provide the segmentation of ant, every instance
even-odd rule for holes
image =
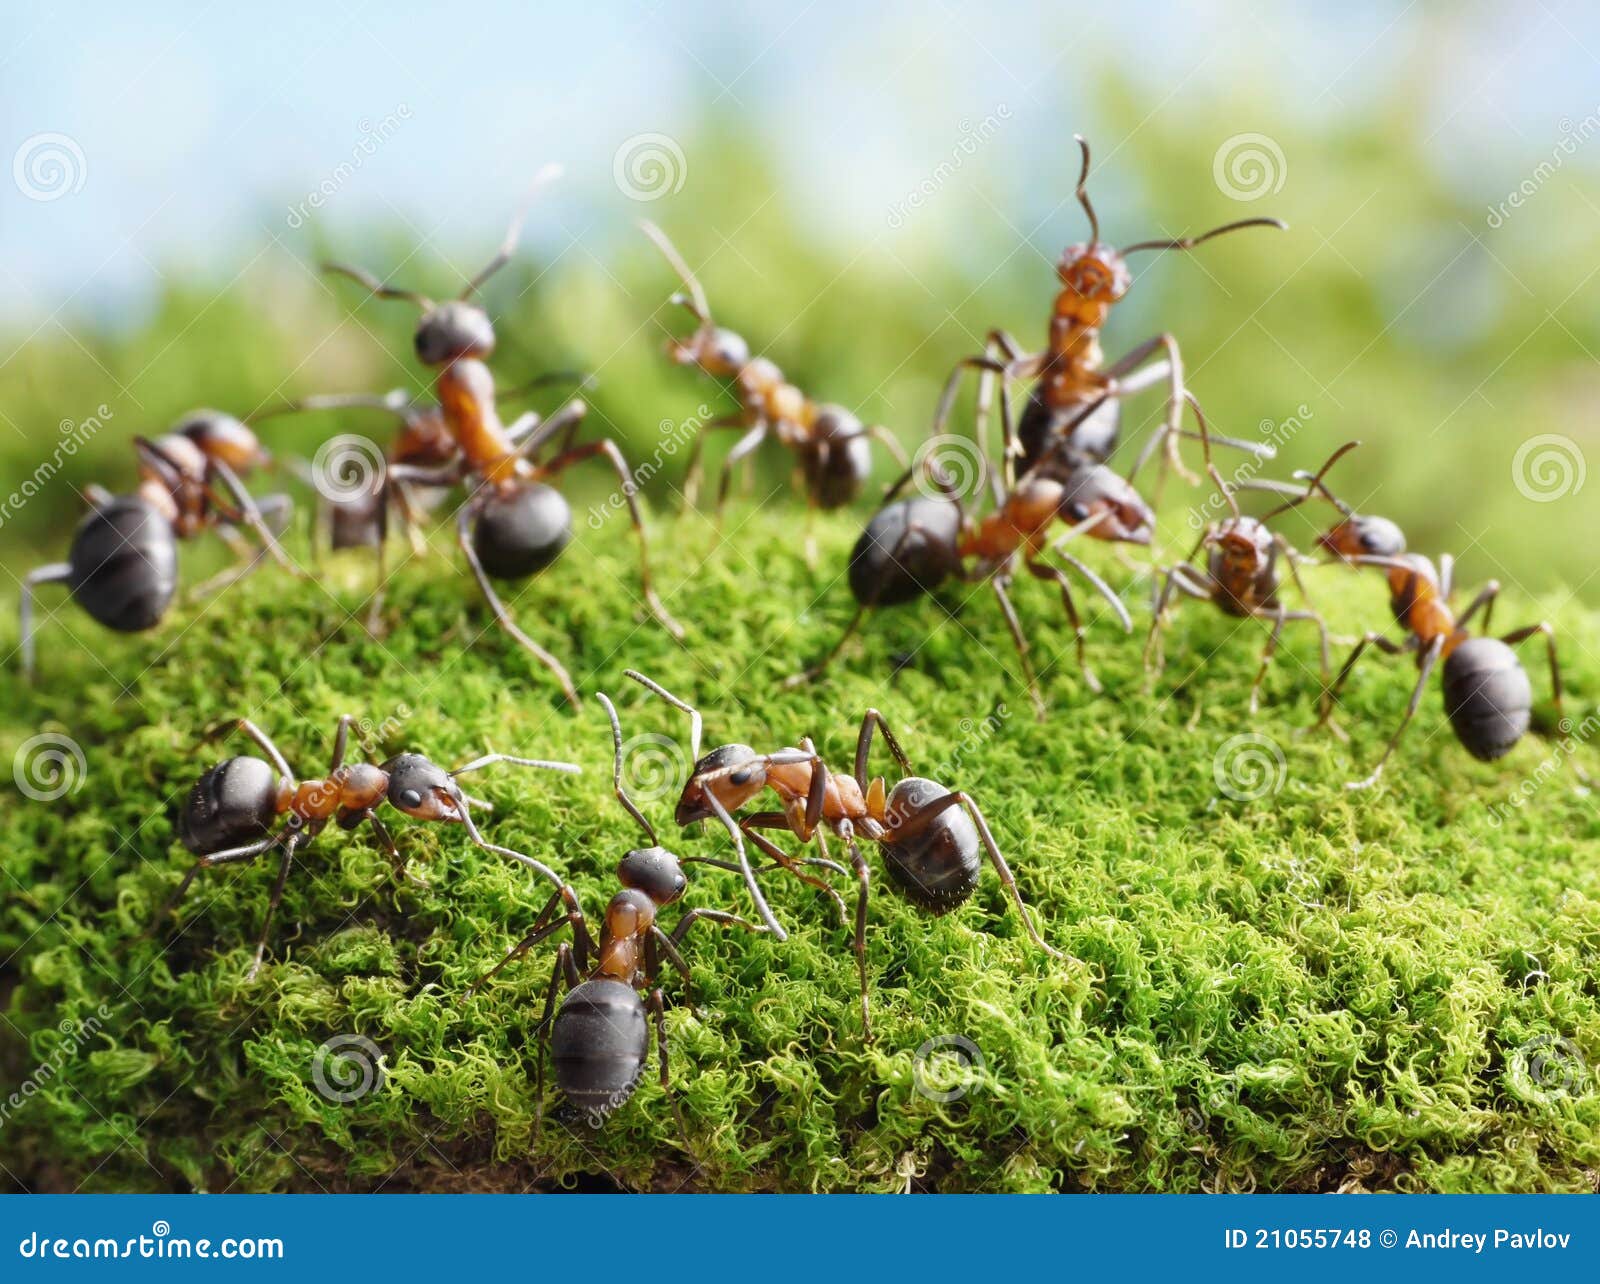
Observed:
[[[752,356],[749,343],[734,331],[715,325],[703,288],[673,243],[657,225],[642,220],[640,226],[677,274],[688,293],[675,293],[670,301],[686,308],[699,325],[689,338],[669,340],[666,353],[676,364],[695,367],[716,379],[734,381],[741,409],[703,425],[692,447],[685,479],[685,499],[692,506],[697,501],[701,472],[701,456],[706,434],[714,429],[741,428],[746,430],[723,459],[715,509],[720,520],[735,466],[771,435],[796,456],[810,509],[832,510],[849,504],[861,494],[872,468],[870,441],[876,438],[903,468],[909,461],[899,441],[882,425],[864,426],[857,416],[840,405],[814,402],[766,356]]]
[[[621,888],[606,904],[598,946],[590,933],[576,893],[564,884],[549,898],[528,933],[504,958],[470,987],[469,996],[534,947],[570,925],[574,941],[559,944],[536,1035],[542,1044],[548,1035],[558,1085],[567,1101],[596,1127],[631,1098],[641,1078],[648,1054],[649,1017],[654,1017],[662,1089],[670,1092],[668,1043],[663,992],[657,984],[662,955],[676,968],[687,990],[692,976],[680,950],[691,928],[701,920],[763,933],[767,929],[730,913],[697,907],[685,912],[669,935],[657,921],[660,910],[681,900],[688,885],[680,859],[659,844],[657,832],[629,798],[622,783],[623,741],[616,710],[606,694],[596,693],[610,720],[613,742],[613,791],[618,801],[644,832],[648,846],[626,852],[616,868]],[[542,1054],[537,1061],[536,1095],[542,1115],[544,1063]],[[557,1010],[555,1000],[562,981],[568,989]]]
[[[353,715],[339,718],[329,770],[323,778],[298,782],[283,754],[267,734],[248,718],[222,724],[207,740],[232,728],[245,733],[269,759],[246,755],[229,758],[205,771],[190,791],[179,820],[179,841],[197,858],[146,934],[174,911],[201,869],[255,860],[277,847],[280,863],[247,981],[254,978],[263,964],[270,928],[297,852],[311,843],[331,819],[348,832],[367,822],[399,877],[425,885],[425,881],[407,873],[406,862],[377,810],[385,803],[414,819],[463,824],[473,844],[523,864],[562,888],[566,885],[551,869],[528,855],[487,841],[470,815],[473,805],[491,811],[490,804],[463,793],[455,778],[499,762],[575,774],[582,770],[578,765],[490,753],[447,773],[419,754],[403,752],[380,765],[344,762]],[[287,822],[275,830],[278,818],[287,815]]]
[[[1341,514],[1341,521],[1319,539],[1319,545],[1341,562],[1382,569],[1389,587],[1391,614],[1408,635],[1403,644],[1371,630],[1362,635],[1327,692],[1321,722],[1328,723],[1344,685],[1360,657],[1370,645],[1391,656],[1416,652],[1419,674],[1402,718],[1369,776],[1347,784],[1352,791],[1374,786],[1419,707],[1431,673],[1442,661],[1441,684],[1445,711],[1456,738],[1473,758],[1489,763],[1507,754],[1530,728],[1533,701],[1530,680],[1513,647],[1542,634],[1546,644],[1553,702],[1558,720],[1564,723],[1562,682],[1553,625],[1545,620],[1496,637],[1471,634],[1467,626],[1481,610],[1486,633],[1501,586],[1491,579],[1458,615],[1449,604],[1454,586],[1454,559],[1446,553],[1435,563],[1424,555],[1404,551],[1404,535],[1391,521],[1360,515],[1330,491],[1323,477],[1327,467],[1309,479],[1305,496],[1320,492]],[[1589,784],[1589,774],[1574,761],[1579,779]]]
[[[1091,692],[1104,690],[1087,661],[1084,625],[1064,569],[1044,560],[1045,552],[1055,552],[1110,605],[1127,632],[1132,622],[1119,597],[1102,578],[1063,547],[1080,534],[1107,541],[1149,545],[1155,514],[1130,483],[1103,464],[1092,462],[1068,450],[1065,435],[1004,492],[991,513],[974,521],[932,457],[922,460],[925,473],[940,495],[896,499],[917,470],[913,467],[893,484],[852,550],[847,578],[858,605],[842,636],[822,661],[785,681],[790,688],[820,677],[856,631],[868,609],[907,602],[932,591],[953,574],[968,582],[988,582],[995,592],[1018,653],[1034,708],[1041,720],[1047,711],[1029,655],[1030,645],[1007,592],[1019,561],[1032,577],[1057,584],[1075,639],[1078,665]],[[1107,393],[1080,410],[1074,423],[1088,421],[1107,403]],[[1058,519],[1070,525],[1047,546],[1050,530]]]
[[[1326,621],[1311,605],[1297,566],[1302,557],[1283,536],[1271,530],[1267,522],[1304,502],[1329,468],[1358,443],[1350,441],[1336,450],[1313,477],[1305,493],[1289,499],[1258,518],[1242,514],[1233,488],[1224,481],[1210,456],[1210,437],[1198,404],[1190,397],[1191,408],[1202,426],[1200,434],[1205,445],[1205,467],[1229,507],[1230,515],[1207,526],[1186,558],[1167,569],[1155,603],[1145,650],[1146,671],[1153,675],[1165,667],[1160,642],[1162,622],[1175,589],[1192,598],[1207,601],[1229,616],[1270,622],[1271,630],[1250,690],[1249,714],[1258,712],[1260,689],[1287,622],[1313,622],[1319,634],[1323,711],[1327,711],[1330,645]],[[1278,567],[1281,555],[1305,607],[1292,611],[1279,600],[1281,581]],[[1202,548],[1209,551],[1204,569],[1193,564]]]
[[[746,886],[768,931],[780,942],[787,939],[758,885],[745,848],[745,838],[776,863],[815,886],[816,881],[796,867],[802,863],[765,837],[761,830],[789,831],[805,845],[815,838],[828,866],[826,836],[830,831],[846,845],[857,882],[854,933],[864,1037],[871,1038],[865,943],[870,871],[857,840],[862,837],[880,845],[891,884],[917,907],[938,917],[967,902],[976,888],[985,852],[1012,899],[1033,945],[1052,957],[1065,957],[1041,938],[1009,868],[977,803],[967,794],[917,776],[885,719],[875,708],[865,712],[858,737],[853,776],[830,771],[807,736],[797,747],[763,754],[744,744],[725,744],[702,757],[699,753],[702,719],[697,710],[636,670],[625,670],[626,675],[690,717],[694,766],[676,805],[675,822],[683,827],[715,817],[731,836]],[[881,776],[868,779],[868,759],[875,732],[881,734],[903,775],[891,788]],[[752,813],[735,820],[733,814],[771,788],[783,809]]]
[[[177,542],[214,530],[237,554],[240,563],[195,588],[204,597],[246,577],[268,553],[291,574],[304,576],[284,552],[268,522],[269,516],[283,529],[293,504],[286,493],[253,498],[240,479],[269,464],[271,457],[247,423],[217,410],[198,410],[187,415],[159,438],[134,437],[140,483],[132,494],[114,495],[97,484],[85,488],[90,509],[76,525],[66,561],[38,567],[23,578],[19,606],[21,666],[25,680],[32,681],[35,662],[34,590],[42,584],[66,583],[72,599],[99,623],[118,632],[140,632],[161,621],[177,590]],[[235,528],[248,525],[261,544],[254,552]]]
[[[639,540],[643,595],[652,614],[677,639],[684,633],[657,597],[651,577],[645,529],[636,498],[636,485],[621,451],[610,438],[575,446],[574,437],[588,407],[576,397],[545,421],[530,410],[508,426],[499,418],[494,378],[484,360],[493,353],[497,339],[486,311],[468,300],[513,256],[526,212],[526,204],[514,216],[498,251],[453,300],[438,303],[418,292],[387,285],[363,269],[339,264],[325,264],[325,270],[350,277],[381,298],[406,300],[422,313],[413,338],[417,357],[436,371],[436,393],[443,418],[460,456],[432,469],[402,462],[387,471],[393,481],[427,487],[467,486],[469,496],[456,515],[457,542],[497,623],[555,677],[568,700],[576,706],[579,696],[564,666],[519,627],[491,584],[491,579],[522,580],[553,562],[571,538],[571,509],[562,494],[547,482],[577,463],[603,455],[614,471]],[[535,190],[560,172],[552,165],[535,178]],[[555,440],[555,456],[539,460],[540,449]]]
[[[1108,459],[1120,438],[1121,399],[1164,381],[1168,386],[1165,427],[1146,444],[1130,476],[1136,474],[1160,442],[1166,442],[1165,462],[1190,483],[1198,481],[1181,462],[1177,449],[1185,390],[1183,365],[1176,338],[1167,332],[1144,341],[1110,365],[1105,365],[1099,337],[1114,305],[1125,296],[1133,280],[1125,256],[1146,250],[1189,250],[1226,233],[1255,226],[1287,230],[1287,224],[1277,218],[1257,217],[1224,224],[1197,236],[1143,240],[1119,250],[1101,241],[1098,219],[1086,188],[1090,165],[1090,146],[1081,135],[1074,135],[1083,157],[1075,194],[1090,223],[1090,240],[1067,246],[1056,268],[1062,288],[1055,300],[1045,349],[1029,354],[1006,330],[991,330],[986,338],[985,356],[964,358],[951,374],[935,417],[934,434],[941,433],[964,368],[990,369],[996,352],[1004,358],[1003,381],[1036,379],[1018,424],[1016,440],[1006,439],[1006,462],[1019,455],[1023,471],[1037,463],[1058,438],[1070,438],[1073,449],[1097,463]],[[1218,437],[1218,441],[1268,458],[1273,452],[1263,444]],[[988,448],[980,419],[978,447],[986,457]],[[1097,412],[1084,417],[1079,411],[1092,401]],[[1144,365],[1159,352],[1163,359]]]

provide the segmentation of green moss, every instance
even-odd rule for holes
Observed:
[[[526,874],[444,827],[395,822],[430,888],[398,887],[368,835],[327,831],[294,872],[262,975],[244,978],[274,870],[268,864],[203,874],[171,945],[139,936],[186,866],[172,826],[184,790],[219,750],[195,747],[206,725],[248,712],[269,729],[304,775],[321,769],[338,714],[353,711],[383,733],[380,752],[411,746],[448,765],[490,749],[579,760],[582,778],[498,768],[473,786],[495,804],[488,835],[546,860],[573,878],[595,917],[637,832],[608,795],[609,737],[596,703],[572,713],[544,674],[497,632],[448,553],[404,564],[390,586],[390,634],[377,643],[358,627],[367,563],[335,559],[325,589],[264,571],[216,604],[182,607],[153,635],[112,638],[69,609],[44,625],[43,682],[32,692],[6,683],[0,751],[53,728],[83,748],[81,787],[52,804],[14,797],[0,824],[5,1081],[31,1090],[3,1121],[4,1167],[16,1185],[56,1189],[517,1189],[606,1182],[656,1189],[1520,1189],[1589,1189],[1600,1158],[1600,1099],[1583,1065],[1600,1058],[1600,879],[1595,808],[1565,770],[1536,777],[1550,745],[1532,737],[1498,765],[1475,764],[1452,740],[1433,689],[1381,790],[1349,794],[1401,711],[1414,670],[1383,659],[1357,672],[1343,713],[1354,747],[1298,732],[1315,718],[1311,648],[1290,640],[1254,727],[1283,753],[1281,788],[1253,802],[1220,796],[1212,766],[1223,743],[1250,728],[1243,707],[1262,632],[1185,603],[1168,633],[1168,672],[1146,692],[1138,647],[1103,612],[1092,629],[1093,660],[1115,698],[1090,698],[1077,679],[1057,600],[1040,584],[1016,589],[1052,704],[1048,722],[1032,718],[1005,627],[984,589],[880,614],[823,685],[784,693],[779,679],[830,643],[852,606],[836,576],[860,515],[820,524],[820,570],[806,568],[787,511],[743,513],[721,552],[698,518],[655,523],[665,597],[692,632],[679,647],[638,610],[631,539],[615,518],[520,594],[517,615],[568,661],[586,694],[601,686],[619,700],[626,736],[682,737],[683,720],[620,676],[631,664],[700,703],[708,736],[773,748],[811,734],[829,761],[847,767],[863,709],[881,708],[920,770],[975,794],[1063,963],[1032,950],[991,871],[966,907],[932,920],[875,886],[868,940],[877,1041],[862,1043],[848,939],[825,902],[793,880],[767,881],[789,943],[711,928],[690,941],[696,1011],[669,980],[671,1050],[685,1136],[652,1076],[602,1130],[537,1118],[531,1045],[553,951],[547,946],[470,1000],[463,991],[525,931],[545,894]],[[327,1099],[313,1078],[319,1046],[355,1034],[382,1051],[382,1086],[346,1103]],[[1380,586],[1330,567],[1315,573],[1316,593],[1344,633],[1381,619]],[[1595,620],[1560,614],[1573,714],[1590,711],[1600,684]],[[734,876],[696,867],[687,903],[750,911]],[[673,832],[665,796],[644,803],[679,853],[727,854],[717,831]],[[965,1068],[918,1048],[957,1035],[982,1059]],[[1101,558],[1134,603],[1148,586]],[[1538,780],[1531,802],[1506,806],[1524,780]],[[1502,618],[1534,618],[1534,604],[1511,601]]]

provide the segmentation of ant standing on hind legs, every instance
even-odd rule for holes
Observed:
[[[567,1101],[595,1127],[632,1097],[648,1057],[649,1017],[654,1017],[662,1089],[668,1093],[681,1134],[686,1134],[676,1098],[671,1096],[664,994],[657,981],[663,955],[680,974],[687,994],[692,978],[680,949],[692,926],[703,921],[759,932],[768,930],[730,913],[698,907],[687,910],[669,935],[658,922],[659,911],[681,899],[688,885],[679,859],[660,845],[654,828],[629,798],[622,783],[623,739],[615,708],[603,693],[596,696],[606,709],[613,737],[613,790],[618,801],[643,831],[649,846],[627,852],[616,867],[622,887],[606,905],[598,945],[590,934],[576,892],[564,884],[547,900],[526,936],[466,992],[469,997],[507,966],[561,930],[570,927],[573,940],[559,944],[536,1034],[541,1046],[547,1037],[559,1087]],[[538,1119],[543,1113],[544,1056],[537,1053],[536,1088]],[[557,1010],[556,996],[563,981],[568,989]]]
[[[457,299],[438,304],[419,292],[388,286],[363,269],[330,263],[325,270],[348,276],[381,297],[410,301],[422,312],[414,337],[415,353],[424,364],[437,369],[436,394],[446,424],[460,453],[458,458],[436,469],[396,463],[387,473],[392,480],[424,487],[465,485],[470,493],[456,515],[457,542],[498,624],[555,676],[569,702],[576,706],[579,696],[564,666],[518,626],[490,580],[523,580],[552,563],[571,539],[571,510],[564,496],[548,483],[576,463],[603,456],[615,473],[639,541],[642,590],[648,609],[675,639],[684,633],[656,595],[651,575],[646,534],[631,472],[618,447],[609,439],[574,445],[575,435],[588,407],[576,397],[545,422],[530,411],[508,426],[499,419],[494,378],[485,362],[495,349],[495,330],[486,312],[468,299],[512,257],[526,210],[518,210],[495,257],[467,284]],[[536,178],[535,189],[559,173],[559,167],[548,167]],[[555,441],[555,456],[541,461],[539,451]]]
[[[758,831],[788,831],[806,845],[815,839],[826,861],[829,831],[846,845],[857,884],[854,937],[864,1038],[871,1038],[865,943],[870,871],[857,839],[867,839],[879,845],[891,883],[919,909],[939,917],[965,903],[975,891],[985,853],[1005,887],[1034,946],[1053,958],[1065,957],[1042,939],[982,812],[969,795],[917,776],[881,713],[868,709],[861,723],[852,776],[828,770],[808,736],[796,747],[763,754],[744,744],[728,744],[699,757],[701,716],[696,709],[635,670],[625,670],[627,676],[691,717],[691,752],[697,759],[674,812],[680,827],[715,817],[731,836],[746,885],[764,923],[777,941],[787,940],[757,882],[745,848],[745,838],[784,869],[816,885],[798,866],[803,863]],[[903,774],[891,788],[882,777],[867,777],[869,753],[875,733],[880,733]],[[783,810],[755,812],[735,819],[733,814],[770,788],[777,796]]]

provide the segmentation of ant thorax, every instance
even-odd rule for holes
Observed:
[[[489,482],[505,482],[527,474],[529,468],[525,460],[518,456],[496,409],[494,379],[487,366],[477,358],[462,358],[442,367],[435,384],[441,410],[452,435],[475,472]]]

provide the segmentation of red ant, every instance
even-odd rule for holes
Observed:
[[[576,774],[578,765],[490,753],[447,773],[417,753],[403,753],[378,765],[344,762],[352,714],[339,718],[330,768],[322,779],[298,781],[285,758],[269,736],[248,718],[225,724],[213,734],[239,729],[259,746],[270,761],[248,755],[229,758],[207,770],[192,788],[179,819],[179,836],[183,846],[197,858],[146,934],[175,909],[202,868],[252,861],[277,848],[281,858],[248,979],[253,979],[262,965],[271,926],[297,852],[310,844],[331,819],[348,832],[367,822],[400,877],[410,877],[394,839],[376,812],[385,802],[414,819],[461,824],[477,847],[508,857],[564,888],[565,884],[548,866],[518,851],[487,841],[472,818],[472,806],[490,810],[490,804],[466,795],[455,781],[459,776],[499,762]],[[280,816],[288,822],[274,831]]]
[[[1417,710],[1433,669],[1442,662],[1441,681],[1445,712],[1458,742],[1477,760],[1494,761],[1509,752],[1531,726],[1532,690],[1527,674],[1512,647],[1539,634],[1545,637],[1555,715],[1564,724],[1563,689],[1553,626],[1545,620],[1496,637],[1471,635],[1467,626],[1481,610],[1486,631],[1501,585],[1492,579],[1458,615],[1451,606],[1455,561],[1446,553],[1436,564],[1423,555],[1407,552],[1400,528],[1385,519],[1363,516],[1332,494],[1323,477],[1327,465],[1308,480],[1305,497],[1318,492],[1338,510],[1342,519],[1319,539],[1319,546],[1347,564],[1380,568],[1388,584],[1392,615],[1408,635],[1403,644],[1370,630],[1358,641],[1327,694],[1321,721],[1328,722],[1344,685],[1361,655],[1370,645],[1390,655],[1416,652],[1419,675],[1401,720],[1369,775],[1346,786],[1352,790],[1374,786]],[[1574,761],[1579,780],[1589,783],[1588,773]],[[1347,443],[1334,458],[1355,444]]]
[[[546,483],[576,463],[602,455],[615,472],[639,541],[643,594],[650,611],[676,639],[684,632],[658,599],[651,579],[646,534],[629,468],[616,444],[610,438],[575,446],[572,441],[588,407],[576,397],[546,421],[530,411],[508,426],[499,417],[494,379],[485,361],[495,348],[495,332],[486,311],[468,300],[513,255],[526,209],[515,214],[499,250],[456,299],[439,304],[419,292],[388,286],[362,269],[331,263],[324,269],[351,277],[379,297],[409,300],[422,312],[414,337],[415,353],[424,364],[437,369],[436,393],[443,418],[461,455],[435,469],[399,463],[388,471],[392,480],[426,487],[467,485],[470,495],[457,513],[457,541],[498,624],[555,676],[568,700],[577,705],[577,692],[565,667],[518,626],[489,581],[523,579],[551,564],[571,538],[571,510],[563,495]],[[552,440],[557,442],[555,456],[540,461],[539,451]],[[536,188],[560,171],[550,166],[536,179]]]
[[[1312,606],[1297,566],[1302,557],[1284,538],[1266,525],[1275,517],[1303,503],[1311,492],[1293,497],[1258,518],[1241,514],[1234,491],[1219,474],[1209,452],[1210,437],[1197,403],[1190,397],[1191,408],[1200,422],[1207,471],[1230,509],[1230,516],[1207,526],[1186,558],[1167,569],[1155,605],[1145,650],[1146,672],[1158,672],[1165,667],[1160,645],[1161,625],[1175,588],[1190,597],[1213,603],[1221,612],[1240,619],[1259,619],[1272,625],[1250,692],[1249,711],[1253,716],[1258,710],[1260,689],[1286,623],[1304,621],[1315,624],[1319,637],[1324,713],[1330,672],[1328,628],[1322,616]],[[1279,600],[1281,584],[1278,561],[1281,554],[1305,607],[1292,611]],[[1315,475],[1312,485],[1319,483],[1323,474],[1357,443],[1350,442],[1336,450]],[[1204,570],[1194,565],[1194,559],[1202,549],[1210,550]]]
[[[674,811],[680,827],[715,817],[729,832],[746,886],[768,931],[780,942],[787,939],[759,887],[745,848],[745,838],[780,866],[813,885],[822,885],[799,868],[800,862],[758,831],[774,830],[792,833],[804,844],[816,839],[827,867],[841,868],[826,858],[826,834],[831,831],[847,847],[858,886],[854,932],[864,1036],[871,1037],[864,935],[871,873],[856,838],[879,843],[891,883],[918,908],[939,916],[967,902],[976,888],[985,853],[1009,893],[1031,941],[1048,956],[1064,957],[1041,938],[1008,866],[979,807],[969,795],[916,776],[892,730],[877,709],[866,710],[858,736],[853,776],[835,772],[826,767],[808,736],[797,747],[763,754],[744,744],[726,744],[700,757],[701,716],[695,708],[631,668],[624,673],[691,718],[691,752],[696,761]],[[868,760],[874,734],[880,733],[903,774],[891,788],[882,777],[868,777]],[[783,807],[735,818],[733,814],[770,788]]]
[[[964,359],[951,374],[935,418],[934,434],[941,433],[964,368],[991,368],[995,353],[1004,358],[1004,380],[1037,380],[1018,423],[1016,442],[1011,441],[1009,415],[1005,416],[1007,469],[1019,454],[1024,472],[1038,462],[1056,439],[1069,438],[1073,450],[1095,462],[1105,462],[1116,446],[1120,431],[1120,400],[1165,380],[1168,385],[1165,427],[1145,447],[1129,476],[1133,476],[1164,439],[1167,463],[1190,483],[1198,480],[1184,466],[1176,451],[1185,394],[1182,359],[1175,337],[1165,332],[1143,342],[1107,367],[1099,339],[1113,306],[1124,297],[1133,280],[1124,258],[1131,253],[1153,250],[1189,250],[1225,233],[1256,226],[1287,230],[1287,224],[1275,218],[1257,217],[1227,223],[1195,237],[1147,239],[1119,250],[1100,241],[1098,219],[1086,189],[1091,151],[1083,136],[1075,134],[1083,159],[1075,194],[1091,225],[1089,241],[1067,246],[1056,269],[1062,288],[1056,297],[1045,350],[1029,354],[1003,329],[988,332],[984,357]],[[1270,458],[1272,451],[1261,444],[1218,437],[1217,441]],[[979,448],[986,457],[988,449],[980,419]],[[1092,401],[1097,411],[1087,417],[1080,412]],[[1164,359],[1138,369],[1159,352]]]
[[[1063,436],[1003,494],[992,512],[974,521],[932,457],[922,461],[924,472],[941,495],[896,499],[917,470],[915,466],[895,482],[853,549],[847,576],[858,606],[842,636],[820,663],[785,680],[790,687],[814,680],[827,668],[859,626],[868,609],[910,601],[933,590],[952,574],[968,582],[988,582],[995,592],[1018,653],[1035,710],[1042,719],[1046,708],[1029,655],[1030,646],[1007,592],[1019,559],[1030,576],[1057,585],[1074,635],[1079,667],[1091,692],[1104,689],[1087,662],[1084,626],[1065,570],[1044,560],[1044,552],[1055,552],[1110,605],[1127,632],[1132,622],[1119,597],[1103,579],[1062,547],[1080,534],[1101,540],[1147,545],[1152,535],[1155,514],[1130,483],[1103,464],[1091,462],[1066,449]],[[1079,410],[1076,422],[1089,420],[1106,403],[1105,395]],[[1052,543],[1047,542],[1057,520],[1070,524]]]
[[[864,426],[858,417],[840,405],[813,402],[799,387],[787,381],[778,366],[765,356],[752,357],[749,343],[734,331],[715,325],[702,286],[666,234],[652,222],[642,221],[640,226],[676,272],[687,292],[674,294],[670,301],[687,309],[699,325],[687,339],[668,341],[667,354],[678,365],[693,366],[716,379],[734,381],[741,409],[703,425],[693,444],[685,479],[685,500],[692,506],[698,497],[704,436],[713,429],[740,428],[747,430],[723,459],[717,498],[717,514],[723,511],[734,467],[771,435],[797,457],[809,506],[830,511],[858,498],[873,467],[869,440],[877,439],[904,467],[908,461],[902,446],[888,429],[880,425]]]
[[[234,550],[241,563],[196,587],[197,594],[208,595],[250,574],[268,554],[293,575],[304,575],[286,556],[267,520],[274,517],[282,530],[293,504],[286,493],[254,499],[240,479],[272,460],[248,424],[216,410],[199,410],[184,417],[168,432],[156,438],[134,437],[139,464],[139,485],[132,494],[115,495],[95,484],[85,489],[91,508],[76,526],[66,561],[36,568],[23,579],[19,605],[20,654],[24,679],[32,680],[35,658],[33,595],[39,584],[67,583],[72,599],[100,624],[120,632],[138,632],[155,626],[165,614],[177,588],[177,543],[213,530]],[[238,533],[237,526],[249,526],[261,545],[253,551]]]
[[[541,1042],[548,1036],[558,1085],[567,1101],[596,1126],[630,1099],[641,1077],[648,1053],[647,1005],[639,993],[648,990],[648,1015],[654,1017],[663,1091],[670,1091],[668,1044],[663,993],[657,982],[663,955],[679,973],[687,990],[693,978],[680,950],[691,928],[701,920],[763,933],[766,929],[730,913],[698,907],[685,912],[669,935],[658,922],[659,910],[680,901],[688,885],[680,860],[660,845],[654,828],[628,796],[622,783],[623,741],[616,710],[607,696],[598,693],[613,730],[613,794],[646,835],[648,846],[625,853],[616,869],[623,888],[613,895],[604,912],[598,946],[591,935],[575,891],[564,885],[551,896],[522,940],[468,990],[470,996],[511,963],[567,926],[574,941],[560,943],[536,1031]],[[544,1060],[537,1058],[536,1095],[542,1115]],[[557,1010],[555,1000],[563,980],[568,990]]]

